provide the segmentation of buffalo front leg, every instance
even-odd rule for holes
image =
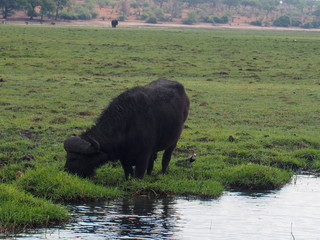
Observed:
[[[137,157],[136,155],[135,162],[135,178],[139,178],[141,179],[144,177],[146,170],[151,173],[151,172],[153,168],[153,162],[155,158],[156,154],[153,153],[151,154],[148,152],[144,153],[142,153]]]
[[[157,152],[156,152],[152,154],[150,159],[149,160],[148,164],[147,173],[149,175],[151,175],[154,165],[154,161],[156,160],[157,156]]]
[[[128,159],[121,159],[121,164],[124,170],[126,180],[130,179],[129,178],[129,175],[134,176],[132,164],[128,161],[126,160]]]
[[[177,143],[175,143],[175,144],[166,149],[163,154],[162,161],[162,171],[163,175],[165,172],[166,174],[167,168],[171,159],[171,157],[172,153],[175,148]]]

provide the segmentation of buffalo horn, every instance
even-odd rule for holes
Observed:
[[[86,154],[96,153],[97,151],[91,143],[83,139],[78,136],[72,136],[65,140],[64,145],[65,150],[71,152]]]
[[[92,138],[88,136],[88,143],[89,141],[92,145],[92,146],[96,151],[97,152],[101,151],[100,150],[100,146],[99,142]]]

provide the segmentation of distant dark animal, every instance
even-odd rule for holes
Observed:
[[[79,136],[72,136],[65,140],[64,147],[67,152],[67,158],[65,169],[69,172],[84,177],[90,176],[94,174],[94,170],[109,161],[114,161],[119,159],[123,167],[126,179],[128,179],[129,175],[139,178],[143,178],[146,171],[151,174],[158,151],[165,150],[162,159],[162,173],[166,172],[173,151],[184,127],[184,123],[187,117],[189,109],[189,100],[185,92],[183,85],[175,81],[164,79],[158,79],[145,86],[135,87],[124,92],[114,99],[98,118],[95,125],[90,128]],[[135,165],[135,171],[132,170]]]
[[[229,143],[230,142],[234,142],[235,140],[235,139],[231,134],[228,138]]]
[[[118,24],[118,20],[112,20],[111,22],[112,28],[116,28],[116,27]]]

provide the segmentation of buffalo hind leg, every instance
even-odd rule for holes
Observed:
[[[171,157],[172,153],[175,148],[177,143],[175,143],[164,151],[162,159],[162,171],[163,175],[165,172],[166,174],[167,168],[171,159]]]

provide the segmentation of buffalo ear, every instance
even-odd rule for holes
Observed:
[[[85,154],[90,154],[98,152],[96,148],[95,147],[97,146],[93,146],[92,143],[85,140],[78,136],[72,136],[65,140],[64,145],[65,150],[68,152],[80,153]]]

